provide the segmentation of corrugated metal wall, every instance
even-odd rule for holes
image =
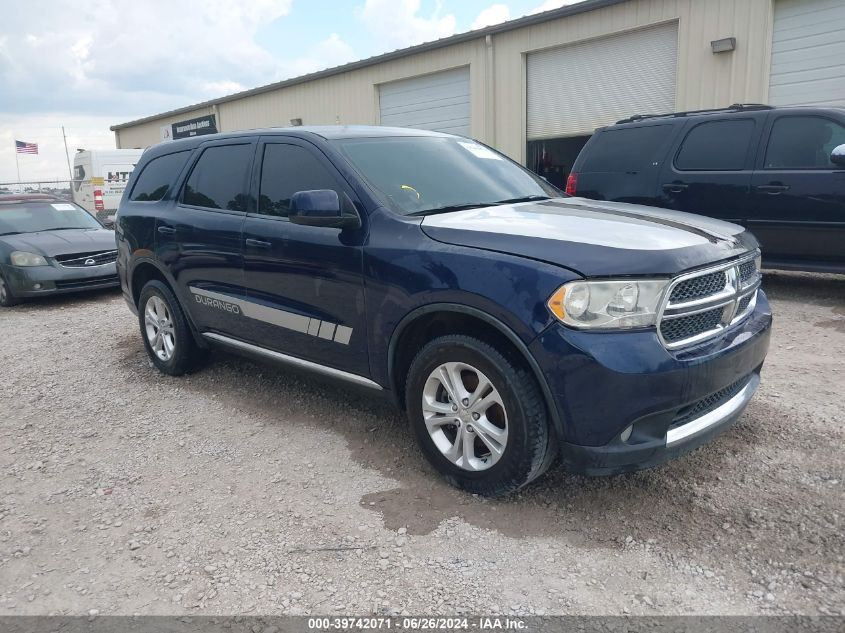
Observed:
[[[292,118],[302,118],[305,124],[378,123],[378,84],[467,65],[471,75],[471,135],[492,144],[521,162],[525,159],[526,97],[525,59],[528,52],[554,47],[676,20],[679,31],[676,100],[677,109],[695,109],[727,105],[736,102],[765,102],[768,96],[773,10],[773,0],[633,0],[623,3],[494,35],[491,54],[484,37],[301,84],[218,105],[218,125],[222,131],[287,125]],[[161,125],[209,113],[208,108],[119,130],[116,134],[119,147],[142,147],[159,142]],[[709,41],[726,37],[738,38],[735,52],[713,55]]]

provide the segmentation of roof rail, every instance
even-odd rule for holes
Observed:
[[[707,109],[672,113],[656,114],[640,114],[618,121],[617,124],[630,123],[648,119],[659,118],[664,118],[683,117],[692,115],[747,111],[766,110],[773,109],[773,106],[755,103],[746,103],[748,104],[736,103],[725,108]]]

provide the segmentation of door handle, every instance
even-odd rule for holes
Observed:
[[[671,193],[680,193],[688,189],[689,184],[681,183],[667,183],[662,186],[664,191]]]
[[[176,229],[172,227],[164,225],[161,225],[157,227],[158,234],[159,233],[167,235],[172,235],[176,233]]]
[[[268,249],[272,246],[270,242],[263,241],[250,238],[246,238],[245,243],[246,245],[251,247],[264,249]]]
[[[755,187],[756,191],[768,194],[769,195],[777,195],[786,191],[790,189],[790,186],[786,185],[778,184],[769,184],[765,185],[760,185]]]

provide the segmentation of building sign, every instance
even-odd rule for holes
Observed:
[[[172,129],[172,125],[165,125],[160,127],[160,131],[161,141],[168,141],[173,140],[172,137],[173,132]]]
[[[204,116],[179,122],[172,124],[172,138],[173,140],[197,136],[217,133],[216,118],[214,114]]]

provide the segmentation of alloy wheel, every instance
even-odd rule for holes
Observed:
[[[479,471],[489,469],[501,458],[506,448],[508,436],[508,422],[506,410],[500,394],[490,379],[475,367],[461,362],[449,362],[440,365],[431,372],[424,386],[422,397],[422,410],[427,431],[438,450],[455,466],[468,471]]]
[[[147,302],[144,314],[146,336],[152,350],[159,359],[165,362],[169,361],[173,356],[176,345],[174,325],[167,305],[160,297],[153,295]]]

